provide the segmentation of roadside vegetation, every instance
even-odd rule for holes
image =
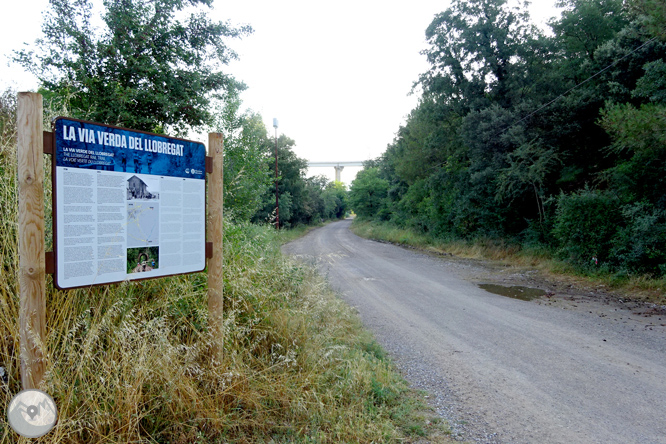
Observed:
[[[20,440],[4,421],[0,421],[0,442],[87,443],[217,443],[306,442],[328,443],[351,442],[412,442],[429,435],[436,442],[449,442],[447,426],[407,386],[368,332],[364,331],[356,314],[337,297],[313,268],[295,262],[281,255],[282,233],[269,226],[225,219],[224,239],[224,287],[225,301],[224,356],[221,362],[213,362],[207,322],[207,279],[204,273],[65,291],[54,290],[50,276],[47,280],[47,374],[41,388],[55,399],[59,414],[58,425],[41,440]],[[6,369],[7,382],[1,382],[0,401],[4,406],[21,390],[19,373],[17,215],[15,116],[15,95],[7,91],[0,100],[0,247],[0,365]]]
[[[60,115],[184,137],[189,131],[224,133],[224,354],[221,362],[213,362],[207,310],[207,275],[202,273],[58,292],[47,275],[46,374],[41,389],[53,396],[59,410],[57,427],[35,443],[264,443],[415,442],[425,437],[432,442],[449,442],[449,429],[400,376],[351,308],[339,299],[312,267],[301,264],[281,255],[281,244],[328,220],[344,217],[347,207],[344,185],[305,176],[307,163],[293,154],[294,141],[283,135],[279,139],[279,166],[280,230],[275,230],[274,144],[259,115],[243,108],[240,94],[246,86],[220,70],[235,56],[227,41],[251,32],[251,28],[211,22],[205,12],[211,0],[184,2],[173,0],[105,2],[101,26],[93,27],[93,8],[88,0],[52,0],[45,17],[42,38],[34,48],[16,53],[14,59],[39,77],[44,101],[46,130],[52,117]],[[16,91],[4,91],[0,97],[0,321],[0,364],[7,380],[0,381],[0,399],[4,406],[21,390],[20,371],[16,157]],[[46,242],[50,250],[50,160],[47,156],[45,170]],[[18,437],[4,421],[0,421],[0,443],[29,442]]]
[[[446,240],[408,228],[402,228],[392,223],[357,218],[352,222],[351,231],[360,237],[406,246],[441,255],[450,255],[462,258],[498,261],[511,266],[536,269],[548,276],[584,287],[605,288],[611,291],[621,293],[624,300],[629,299],[661,305],[666,305],[666,278],[642,275],[630,276],[618,275],[591,265],[582,267],[560,259],[553,251],[543,247],[527,247],[517,242],[512,243],[502,239],[484,238]]]
[[[512,6],[505,0],[453,0],[448,10],[437,15],[425,32],[430,46],[423,52],[432,66],[415,84],[424,94],[381,157],[367,163],[350,187],[350,205],[360,219],[376,221],[376,225],[356,225],[358,230],[384,231],[383,236],[449,250],[480,251],[492,257],[510,256],[514,260],[549,264],[548,269],[583,275],[610,283],[664,294],[666,274],[666,86],[666,13],[661,0],[564,0],[562,15],[549,21],[550,35],[534,27],[524,6]]]

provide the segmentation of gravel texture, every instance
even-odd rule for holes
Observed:
[[[663,307],[641,306],[606,297],[603,289],[578,289],[569,284],[546,280],[532,270],[518,269],[485,262],[437,256],[359,238],[347,230],[351,222],[347,220],[327,225],[284,247],[285,252],[317,265],[346,301],[357,309],[364,323],[387,350],[406,379],[416,388],[426,390],[432,405],[451,425],[456,440],[481,443],[605,443],[666,444],[666,318]],[[489,293],[477,286],[488,283],[542,288],[547,294],[530,302]]]

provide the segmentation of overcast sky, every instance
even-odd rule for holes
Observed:
[[[250,24],[255,30],[252,35],[228,43],[241,57],[227,68],[236,78],[245,82],[249,89],[242,94],[244,106],[260,113],[273,136],[272,118],[279,120],[278,134],[285,134],[296,141],[296,154],[311,161],[359,161],[375,158],[382,153],[417,102],[417,96],[408,94],[419,75],[429,69],[424,57],[418,53],[425,48],[425,30],[435,15],[449,7],[449,1],[419,0],[389,2],[374,0],[339,0],[335,2],[296,0],[215,0],[211,17],[237,24]],[[19,68],[7,66],[12,50],[22,47],[24,42],[32,43],[41,34],[41,13],[48,5],[48,0],[23,0],[10,2],[2,7],[6,18],[0,30],[0,87],[11,86],[20,90],[35,90],[38,82]],[[553,0],[537,0],[530,9],[534,22],[541,25],[557,14]],[[342,174],[342,182],[350,183],[359,168],[346,167]],[[324,174],[333,178],[333,169],[310,169],[309,174]],[[28,13],[33,17],[32,22],[25,18]]]

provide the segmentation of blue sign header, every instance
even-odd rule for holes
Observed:
[[[156,134],[147,133],[59,117],[55,122],[55,148],[56,166],[91,169],[196,179],[205,179],[205,145],[199,142],[189,141]]]

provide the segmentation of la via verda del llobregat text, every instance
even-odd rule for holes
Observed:
[[[88,143],[117,148],[127,148],[133,150],[143,151],[161,154],[165,154],[177,156],[183,156],[184,145],[175,143],[171,143],[137,137],[129,137],[123,134],[117,134],[101,131],[97,131],[87,128],[76,128],[71,126],[63,125],[63,140]],[[96,153],[103,155],[113,156],[113,153]]]

